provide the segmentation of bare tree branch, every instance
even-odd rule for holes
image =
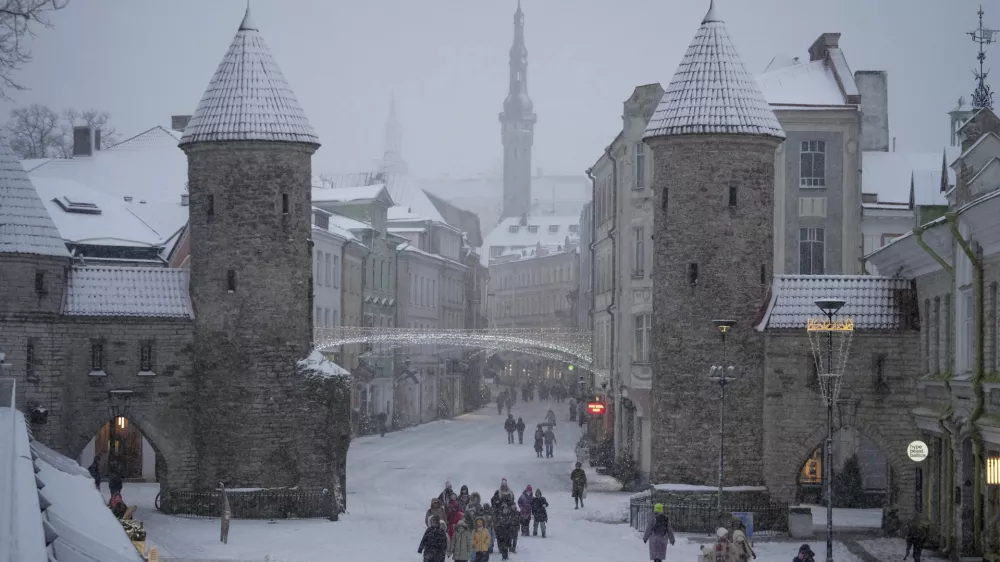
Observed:
[[[72,108],[63,111],[63,123],[61,127],[62,136],[59,151],[61,157],[71,157],[73,146],[73,130],[75,126],[89,126],[95,129],[99,129],[101,138],[100,144],[101,148],[106,148],[118,142],[119,136],[116,130],[110,123],[111,116],[109,112],[92,109],[81,111]]]
[[[31,53],[26,40],[35,36],[35,30],[39,27],[51,28],[50,13],[65,8],[70,0],[0,0],[0,98],[10,100],[8,92],[13,89],[18,91],[27,89],[12,76],[25,64],[31,61]]]
[[[23,159],[44,158],[49,156],[60,147],[62,136],[59,126],[60,122],[59,115],[46,106],[39,104],[32,104],[31,106],[11,109],[10,120],[6,127],[10,148]]]

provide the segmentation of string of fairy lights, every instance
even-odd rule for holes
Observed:
[[[421,329],[374,327],[340,326],[314,329],[314,345],[317,350],[323,351],[344,345],[365,343],[392,348],[417,345],[438,345],[480,348],[487,358],[502,352],[524,353],[548,359],[569,362],[583,369],[592,371],[591,332],[569,328],[507,328],[475,329]]]

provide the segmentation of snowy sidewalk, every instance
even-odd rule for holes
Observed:
[[[618,491],[617,481],[588,471],[590,482],[585,509],[573,510],[569,476],[575,462],[575,446],[580,434],[579,426],[567,421],[567,403],[518,402],[513,409],[514,417],[522,416],[530,429],[541,422],[550,407],[557,415],[555,459],[537,459],[527,433],[524,445],[508,445],[502,425],[506,415],[497,416],[495,408],[488,408],[450,420],[438,421],[385,435],[363,437],[352,442],[348,458],[348,513],[337,523],[324,520],[232,521],[228,546],[219,542],[219,520],[166,516],[152,507],[158,485],[126,484],[124,498],[138,506],[137,518],[145,523],[150,543],[160,549],[161,560],[207,561],[288,562],[328,562],[335,559],[353,562],[422,561],[416,550],[424,529],[423,519],[431,499],[440,493],[446,480],[451,480],[456,491],[464,484],[487,501],[505,477],[516,494],[528,484],[543,491],[549,502],[548,538],[522,537],[511,562],[545,562],[554,561],[595,562],[648,560],[647,549],[638,533],[627,525],[629,494]],[[756,562],[786,562],[795,556],[800,543],[758,543]],[[667,561],[695,561],[701,544],[681,535],[668,553]],[[860,562],[838,543],[834,558],[839,562]],[[820,542],[810,542],[818,554],[826,547]]]

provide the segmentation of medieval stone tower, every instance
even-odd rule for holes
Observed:
[[[750,73],[746,71],[714,7],[710,8],[647,127],[644,139],[654,152],[654,185],[658,200],[655,222],[654,375],[652,386],[652,478],[653,482],[716,485],[719,461],[719,387],[708,380],[710,367],[722,362],[720,336],[712,319],[732,319],[737,323],[728,336],[728,364],[735,366],[739,380],[729,387],[726,400],[726,486],[762,484],[763,388],[763,341],[753,330],[766,296],[773,266],[773,202],[775,150],[786,136]]]
[[[312,345],[311,157],[320,142],[263,40],[248,11],[179,143],[188,157],[190,204],[191,254],[190,293],[195,312],[193,371],[196,384],[194,438],[198,486],[215,486],[220,480],[231,486],[330,488],[336,463],[322,456],[331,449],[331,436],[321,430],[324,413],[313,410],[296,374],[296,363],[309,355]]]
[[[503,157],[503,204],[501,218],[526,215],[531,208],[531,154],[534,126],[537,120],[533,110],[533,104],[528,95],[527,86],[527,51],[524,39],[524,15],[519,2],[514,17],[514,38],[509,57],[510,74],[508,94],[504,101],[503,111],[499,115],[504,152]]]

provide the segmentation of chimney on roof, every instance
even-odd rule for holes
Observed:
[[[839,49],[839,43],[840,33],[822,33],[814,42],[809,49],[810,61],[814,61],[826,59],[829,49],[834,48]]]
[[[181,194],[181,205],[184,206],[189,206],[189,197],[190,197],[188,193],[185,193]]]
[[[184,132],[192,116],[190,115],[172,115],[171,118],[171,126],[172,130],[179,132]]]
[[[860,97],[862,116],[862,150],[885,152],[890,151],[888,117],[888,79],[886,71],[857,71],[854,76]]]
[[[99,128],[88,126],[75,126],[73,129],[73,150],[72,157],[83,156],[93,156],[95,152],[100,150],[100,145],[101,137]]]

